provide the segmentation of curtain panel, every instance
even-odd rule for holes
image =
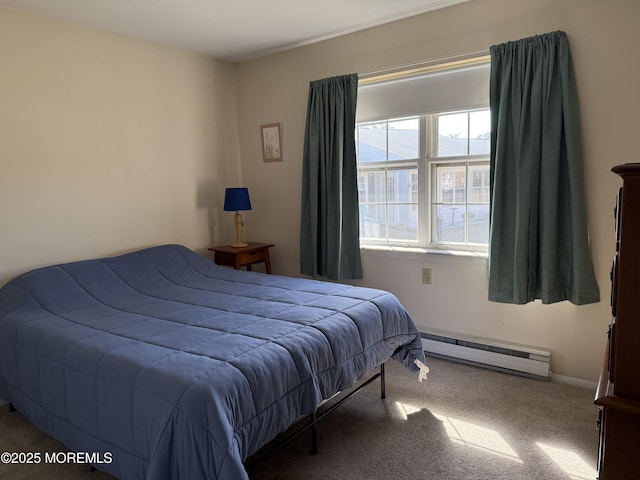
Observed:
[[[357,73],[310,82],[303,156],[300,247],[300,272],[313,277],[323,277],[333,280],[362,278],[362,272],[359,242],[359,215],[355,137],[355,121],[358,81]]]
[[[489,301],[522,304],[539,299],[545,304],[566,300],[578,305],[598,302],[600,296],[593,269],[589,245],[585,207],[581,139],[576,86],[567,37],[564,32],[554,32],[491,47],[490,101],[492,121],[491,146],[491,217],[489,259]]]

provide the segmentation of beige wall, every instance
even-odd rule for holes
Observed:
[[[435,255],[364,253],[364,285],[384,288],[396,293],[419,325],[541,347],[551,351],[553,373],[594,382],[600,371],[608,322],[610,289],[608,275],[614,249],[612,209],[619,179],[609,172],[613,165],[636,160],[637,134],[633,118],[640,109],[640,94],[636,93],[640,69],[638,61],[640,4],[634,0],[477,0],[383,26],[238,65],[239,122],[243,180],[250,189],[254,208],[247,223],[248,237],[277,243],[272,253],[275,272],[298,276],[301,157],[309,80],[354,72],[363,73],[388,67],[489,49],[490,45],[556,30],[568,32],[577,76],[582,119],[588,215],[595,270],[601,290],[601,303],[577,308],[567,302],[546,306],[537,303],[518,307],[487,302],[486,261]],[[283,122],[284,163],[261,162],[259,124]],[[433,268],[433,285],[421,284],[421,267]]]
[[[220,216],[224,186],[240,181],[235,100],[236,66],[207,57],[159,46],[118,35],[104,33],[0,8],[0,246],[0,285],[19,272],[46,264],[113,254],[162,243],[181,243],[195,249],[204,249],[213,241],[227,241],[233,221]]]

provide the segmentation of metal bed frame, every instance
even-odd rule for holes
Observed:
[[[358,386],[344,393],[340,399],[324,410],[322,406],[330,401],[330,399],[323,403],[312,413],[306,417],[307,421],[304,425],[275,445],[263,453],[259,452],[250,457],[245,464],[245,468],[249,471],[284,448],[308,430],[311,430],[311,455],[316,455],[318,450],[317,423],[335,410],[348,400],[380,377],[381,399],[386,399],[385,374],[385,363],[380,364],[380,370]],[[333,398],[342,394],[337,393]]]

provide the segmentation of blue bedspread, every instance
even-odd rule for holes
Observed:
[[[388,292],[324,282],[233,270],[219,266],[185,247],[170,244],[116,257],[48,267],[20,275],[0,289],[0,397],[11,402],[36,425],[77,452],[98,453],[96,467],[122,479],[248,479],[242,462],[303,414],[312,413],[322,400],[345,388],[392,356],[414,370],[414,359],[425,361],[417,328],[397,299]]]

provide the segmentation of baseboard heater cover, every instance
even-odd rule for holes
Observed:
[[[487,339],[472,337],[446,332],[426,332],[422,331],[421,336],[423,348],[426,354],[451,360],[515,374],[547,380],[550,380],[550,352],[520,345],[511,345]]]

